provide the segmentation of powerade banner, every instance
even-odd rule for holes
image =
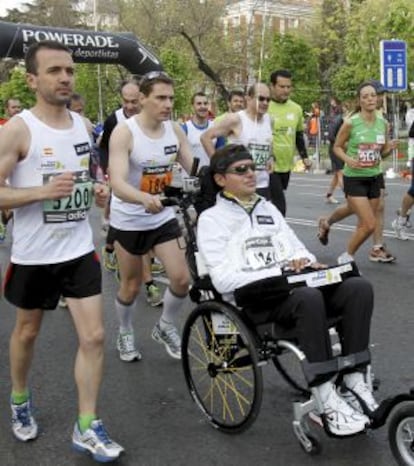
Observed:
[[[26,24],[17,24],[0,21],[0,57],[7,57],[19,59],[24,58],[27,49],[31,43],[46,40],[53,40],[63,44],[73,51],[73,61],[83,63],[98,63],[121,64],[133,74],[142,75],[150,71],[161,70],[162,66],[158,59],[131,33],[112,33],[37,26]]]

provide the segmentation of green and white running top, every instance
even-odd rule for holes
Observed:
[[[296,154],[296,133],[304,131],[304,121],[302,108],[296,103],[290,99],[283,103],[271,101],[269,105],[268,112],[273,122],[272,128],[273,140],[273,155],[275,159],[274,172],[288,172],[292,170],[295,162],[294,157]]]
[[[343,172],[345,176],[352,177],[371,177],[376,176],[382,173],[381,166],[381,152],[386,142],[387,123],[385,119],[377,113],[374,123],[368,123],[362,118],[360,113],[356,113],[344,121],[351,125],[351,129],[346,151],[347,155],[355,160],[359,160],[363,168],[354,169],[345,164]]]

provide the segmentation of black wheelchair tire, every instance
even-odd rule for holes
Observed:
[[[259,364],[256,346],[256,340],[236,310],[229,305],[213,301],[207,301],[200,304],[192,311],[184,325],[182,340],[182,362],[185,379],[192,398],[214,428],[226,433],[238,433],[244,431],[253,424],[259,413],[263,394],[263,376]],[[238,341],[232,344],[221,344],[220,335],[215,333],[212,324],[212,314],[222,315],[231,321],[238,333],[236,337],[230,337]],[[217,400],[212,400],[214,393],[218,393]],[[235,351],[234,357],[224,356]],[[234,412],[230,412],[232,404],[236,406]],[[224,398],[223,393],[228,392],[229,398]],[[237,383],[241,386],[239,394]],[[207,388],[203,391],[204,382]],[[236,357],[239,351],[240,356]]]
[[[389,422],[388,433],[388,439],[392,453],[395,459],[400,466],[414,466],[414,441],[404,440],[404,428],[414,429],[414,401],[408,401],[397,405],[391,413]],[[409,425],[410,422],[411,428]]]

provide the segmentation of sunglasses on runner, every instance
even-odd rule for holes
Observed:
[[[255,173],[256,168],[256,164],[254,163],[250,163],[248,164],[244,164],[231,168],[230,168],[224,173],[228,174],[245,175],[250,170]]]
[[[146,82],[160,78],[162,78],[171,79],[169,75],[166,73],[162,71],[152,71],[143,75],[141,79],[140,84],[141,85]]]
[[[258,101],[261,102],[265,102],[265,101],[269,103],[271,99],[270,97],[267,97],[259,95],[257,98]]]

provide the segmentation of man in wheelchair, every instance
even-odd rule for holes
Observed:
[[[313,271],[313,277],[323,276],[328,270],[327,266],[319,263],[298,238],[274,205],[256,194],[255,168],[250,154],[244,146],[233,144],[217,150],[211,158],[210,169],[215,182],[221,189],[217,197],[216,205],[206,210],[200,215],[198,223],[198,248],[214,286],[224,299],[244,308],[246,303],[255,303],[255,313],[273,307],[267,318],[283,326],[294,327],[298,342],[315,374],[309,385],[317,388],[323,407],[324,420],[332,434],[342,436],[350,435],[363,431],[370,422],[368,415],[378,407],[366,378],[366,368],[370,361],[368,348],[371,317],[373,309],[373,292],[371,284],[357,273],[343,279],[331,280],[329,286],[319,286],[323,281],[297,283],[293,286],[289,285],[288,277],[304,275],[308,271]],[[333,358],[327,319],[332,317],[341,317],[340,333],[343,361],[353,361],[340,367],[343,378],[341,389],[337,388],[333,381],[338,374],[338,366]],[[357,270],[353,264],[347,264],[349,269]]]

